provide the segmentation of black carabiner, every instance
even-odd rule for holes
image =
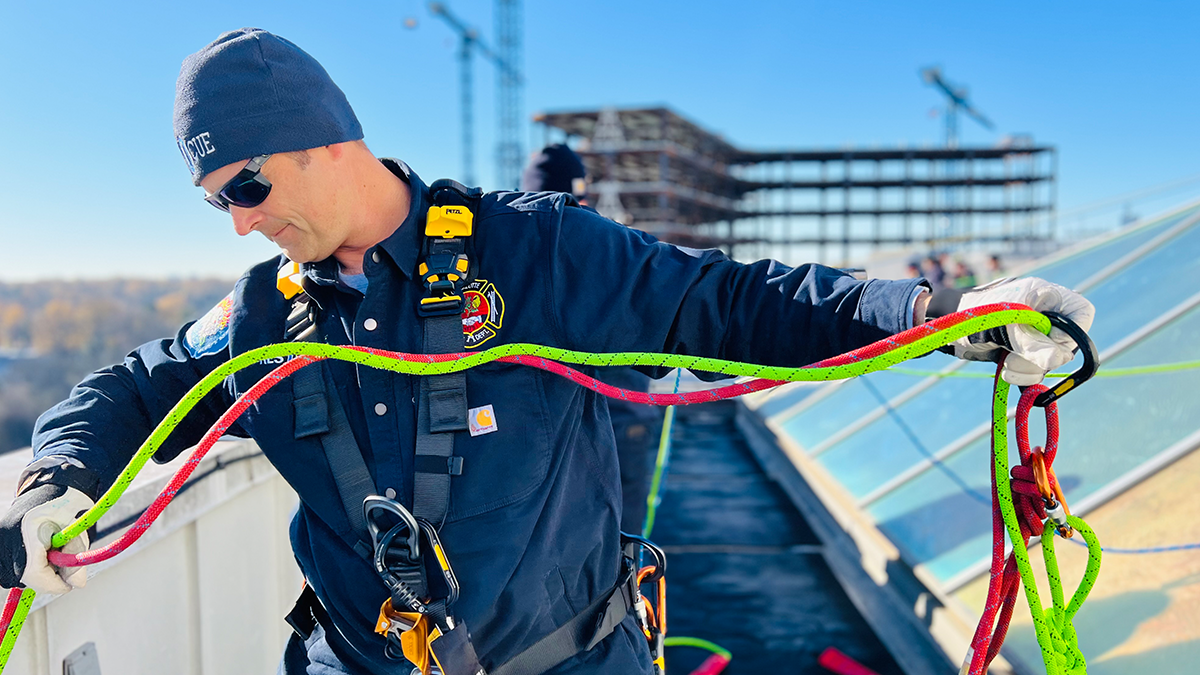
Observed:
[[[1033,404],[1038,407],[1045,407],[1079,386],[1094,376],[1100,365],[1098,350],[1089,335],[1077,324],[1066,317],[1055,312],[1044,312],[1045,316],[1049,319],[1052,326],[1065,332],[1077,345],[1076,351],[1083,350],[1083,364],[1078,370],[1044,392],[1038,395]]]
[[[647,550],[655,560],[655,571],[642,582],[651,583],[660,579],[665,575],[666,567],[666,554],[660,547],[644,537],[621,532],[620,536],[624,555],[634,561],[639,561],[638,549]]]
[[[402,527],[408,530],[405,540],[409,562],[414,562],[420,559],[420,527],[414,516],[397,501],[377,495],[372,495],[365,498],[363,503],[364,517],[370,534],[375,555],[377,572],[384,573],[386,568],[382,561],[386,553],[392,549],[392,542],[396,536],[400,534]],[[383,528],[375,518],[375,511],[382,511],[397,517],[400,523]]]
[[[394,608],[403,608],[425,614],[429,609],[424,600],[428,589],[420,547],[420,525],[413,515],[399,503],[394,500],[372,494],[364,500],[364,515],[372,541],[373,553],[372,562],[375,570],[389,590]],[[380,511],[399,519],[394,525],[379,522],[378,517]],[[392,545],[400,537],[400,545]]]

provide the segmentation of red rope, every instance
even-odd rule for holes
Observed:
[[[74,555],[56,551],[48,551],[49,563],[59,567],[78,567],[108,560],[126,549],[139,539],[170,502],[209,450],[242,413],[264,393],[300,368],[323,359],[323,357],[303,356],[293,359],[276,368],[241,396],[206,433],[187,461],[176,473],[169,484],[132,526],[120,538],[104,547]],[[785,381],[757,379],[713,389],[676,394],[655,394],[631,391],[613,387],[563,364],[540,357],[524,355],[503,356],[498,361],[530,366],[560,375],[608,397],[624,399],[632,402],[659,406],[686,405],[730,398],[781,385]],[[845,365],[873,358],[910,344],[939,331],[975,317],[998,311],[1029,308],[1016,303],[995,303],[944,316],[855,350],[804,367],[817,368]],[[450,361],[474,354],[470,352],[446,354],[414,354],[354,346],[356,350],[410,362],[438,363]]]
[[[1020,578],[1014,553],[1005,557],[1005,527],[998,497],[994,461],[989,457],[991,467],[993,515],[992,519],[993,541],[988,593],[983,612],[971,643],[972,656],[968,675],[983,675],[999,652],[1007,634],[1020,585]],[[1033,466],[1035,454],[1041,452],[1041,448],[1029,449],[1029,417],[1035,398],[1048,388],[1040,384],[1026,388],[1022,393],[1016,411],[1016,436],[1021,464],[1011,468],[1011,492],[1019,524],[1023,546],[1028,547],[1031,535],[1042,535],[1046,512],[1035,477]],[[1057,452],[1059,429],[1056,403],[1052,403],[1045,408],[1047,438],[1044,460],[1049,482],[1057,489],[1057,482],[1051,467]],[[1003,363],[1002,359],[994,377],[999,378]],[[992,448],[994,454],[995,433]]]
[[[14,588],[9,591],[3,613],[0,617],[0,639],[6,633],[9,625],[18,607],[23,592],[23,588]]]

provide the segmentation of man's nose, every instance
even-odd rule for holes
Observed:
[[[252,232],[258,224],[262,222],[263,218],[261,214],[257,213],[257,209],[251,208],[244,208],[231,205],[230,211],[236,233],[241,236],[245,236]]]

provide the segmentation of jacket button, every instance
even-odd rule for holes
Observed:
[[[395,499],[397,493],[396,493],[395,489],[391,488],[387,488],[385,491],[384,496],[389,499]]]
[[[372,318],[368,318],[363,322],[363,326],[366,330],[371,331],[375,330],[378,325],[377,321]]]
[[[373,251],[371,257],[373,261],[373,262],[378,263],[381,261],[381,258],[378,251]]]
[[[378,416],[382,416],[386,414],[388,409],[386,405],[382,403],[377,403],[374,407],[374,411]]]

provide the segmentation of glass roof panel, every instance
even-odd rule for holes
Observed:
[[[1180,392],[1200,391],[1200,369],[1112,378],[1098,378],[1066,397],[1060,407],[1061,442],[1055,468],[1069,503],[1080,501],[1194,432],[1200,425],[1200,396],[1180,396]],[[948,459],[943,466],[955,475],[935,467],[872,504],[868,509],[883,531],[901,548],[910,564],[924,564],[940,579],[947,580],[988,555],[989,508],[979,502],[989,489],[988,439],[984,437]],[[1200,360],[1200,308],[1196,308],[1104,365],[1109,369]],[[1045,434],[1039,415],[1030,430],[1031,442],[1039,445]],[[1015,443],[1010,449],[1010,460],[1016,461]]]
[[[772,396],[758,407],[755,412],[764,417],[771,417],[784,412],[793,406],[798,404],[825,386],[830,386],[826,383],[799,383],[798,386],[789,387],[786,391]]]
[[[856,496],[864,496],[894,476],[978,426],[980,417],[963,413],[962,402],[987,411],[989,385],[986,380],[948,378],[894,409],[887,415],[840,442],[820,456],[820,461]],[[1164,246],[1157,248],[1116,276],[1104,282],[1086,294],[1097,307],[1096,321],[1090,333],[1101,351],[1200,290],[1200,226],[1193,226]],[[976,368],[991,369],[988,364],[978,364]],[[864,406],[866,402],[857,400],[853,405]]]
[[[846,382],[830,395],[806,409],[799,415],[784,419],[782,427],[788,435],[809,450],[879,406],[879,400],[873,395],[865,380],[869,379],[871,385],[887,399],[898,395],[916,383],[920,378],[896,373],[880,372]],[[922,359],[922,366],[926,360],[934,363],[934,359]],[[935,369],[941,366],[930,366]]]
[[[793,417],[782,420],[783,429],[804,447],[811,449],[862,417],[873,412],[880,405],[876,393],[862,383],[853,381],[844,385],[835,393]],[[1102,243],[1068,258],[1030,272],[1053,282],[1069,286],[1076,284],[1102,269],[1130,251],[1199,211],[1200,207],[1195,207]],[[922,399],[944,401],[967,400],[958,397],[973,395],[975,388],[961,380],[951,378],[939,383],[913,400],[913,405]],[[880,373],[871,376],[871,381],[887,400],[920,383],[921,378],[890,373]],[[896,443],[907,446],[908,453],[899,452],[889,457],[888,466],[901,465],[898,471],[910,465],[912,456],[921,454],[917,444],[906,438]],[[894,438],[897,422],[904,424],[920,424],[920,414],[914,419],[906,419],[903,405],[891,421],[884,418],[877,423],[889,429],[878,433],[877,437]],[[954,358],[936,353],[904,366],[925,370],[940,370]],[[792,406],[780,404],[760,413],[767,417],[785,412]],[[971,425],[960,424],[945,428],[947,436],[964,433]],[[923,439],[919,443],[934,450],[941,447],[934,439]],[[985,365],[970,364],[972,371],[990,372],[991,368]],[[1099,322],[1107,321],[1103,317],[1114,314],[1105,310]],[[797,402],[808,394],[794,394]]]
[[[1092,275],[1177,224],[1184,219],[1193,216],[1200,208],[1196,207],[1162,219],[1066,258],[1038,268],[1030,273],[1058,284],[1073,288]]]

